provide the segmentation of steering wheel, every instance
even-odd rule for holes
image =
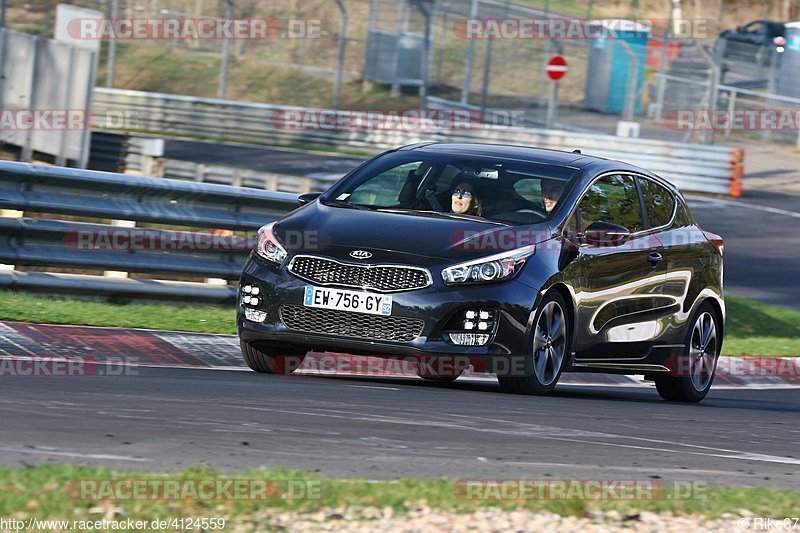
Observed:
[[[525,214],[532,213],[540,216],[545,219],[549,214],[545,209],[537,206],[528,207],[514,211],[514,213]]]

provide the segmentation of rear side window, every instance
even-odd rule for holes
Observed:
[[[640,178],[640,183],[644,202],[648,217],[650,227],[655,228],[663,226],[669,223],[672,217],[675,207],[675,198],[667,189],[656,183],[647,179]]]
[[[642,230],[644,225],[634,178],[628,175],[608,175],[598,180],[589,188],[580,202],[576,213],[578,230],[583,232],[594,222],[601,221],[615,224],[626,227],[629,231],[634,232]]]

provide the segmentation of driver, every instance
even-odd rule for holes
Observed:
[[[453,213],[473,215],[478,216],[482,216],[482,202],[476,193],[474,185],[470,182],[465,180],[458,180],[456,187],[452,190],[451,203],[451,209]]]
[[[545,208],[548,213],[552,212],[560,198],[563,192],[563,183],[557,180],[547,179],[542,179],[541,183],[542,201]]]

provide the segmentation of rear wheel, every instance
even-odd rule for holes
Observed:
[[[253,370],[260,373],[267,373],[284,375],[290,374],[300,367],[305,357],[305,354],[288,355],[262,351],[255,348],[245,342],[240,340],[240,346],[243,358],[248,367]]]
[[[714,377],[722,339],[717,316],[712,306],[704,302],[697,311],[686,339],[683,353],[678,360],[677,377],[669,376],[656,376],[655,382],[658,393],[664,400],[679,402],[700,402],[710,390]]]
[[[542,395],[550,393],[555,387],[559,379],[568,356],[570,348],[571,330],[568,317],[566,313],[567,306],[560,294],[556,292],[550,292],[543,300],[537,312],[531,352],[525,363],[525,376],[498,376],[498,381],[503,389],[511,393]]]

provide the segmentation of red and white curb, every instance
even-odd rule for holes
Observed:
[[[207,334],[137,329],[7,322],[0,322],[0,379],[4,374],[3,360],[26,360],[79,361],[92,364],[109,364],[151,367],[203,368],[225,370],[245,370],[236,335]],[[719,361],[714,388],[800,388],[800,358],[774,357],[722,357]],[[296,374],[349,377],[359,376],[418,379],[414,372],[400,364],[371,364],[366,357],[348,356],[349,365],[335,365],[332,371],[322,361],[330,361],[332,354],[317,354],[311,353]],[[568,373],[561,376],[560,384],[577,386],[652,387],[639,376],[631,376],[585,373]],[[495,381],[494,375],[466,371],[459,380]]]

